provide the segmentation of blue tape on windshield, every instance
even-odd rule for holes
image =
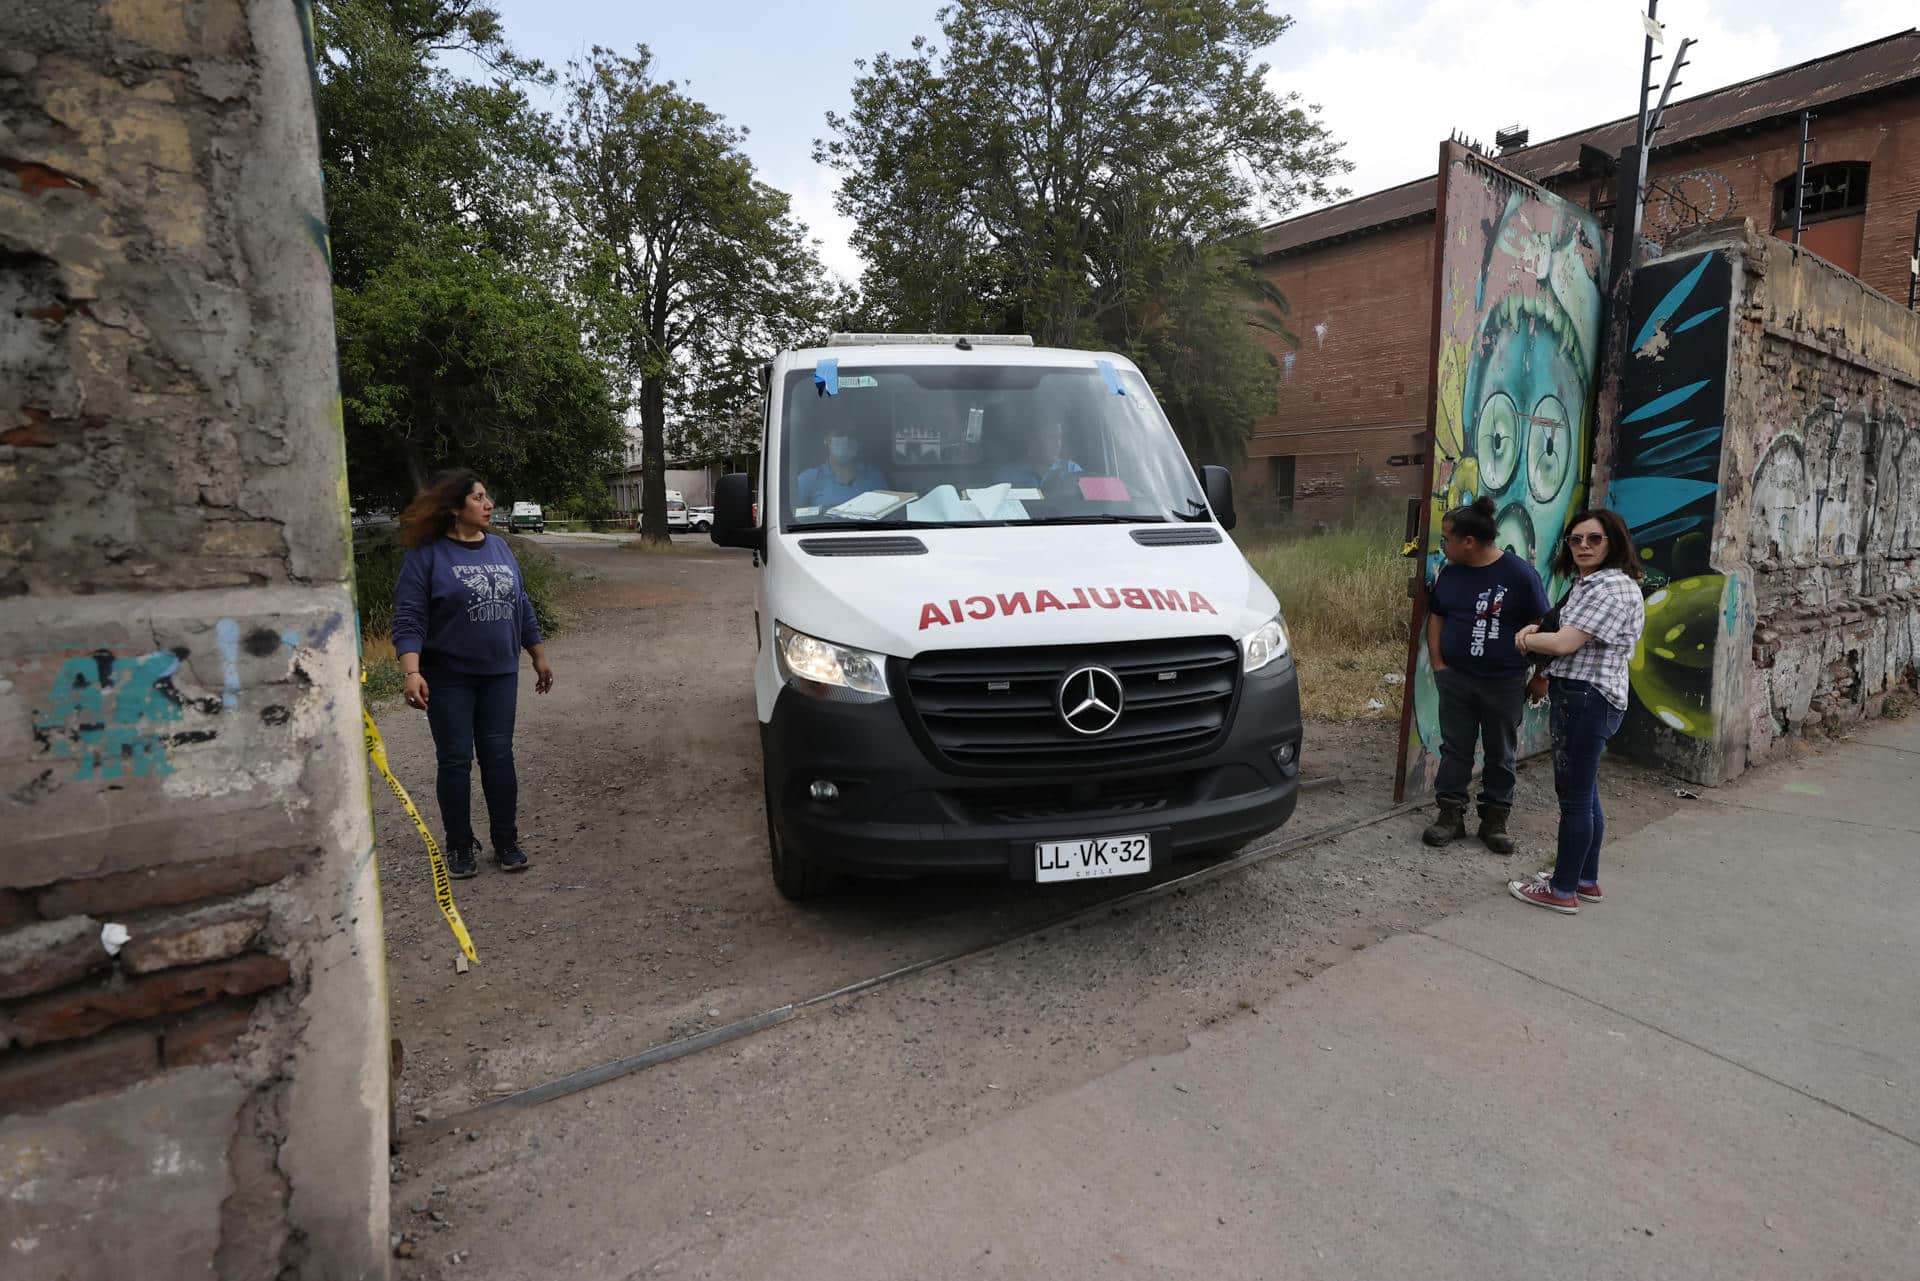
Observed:
[[[831,396],[837,395],[839,390],[838,367],[837,358],[822,358],[815,363],[814,382],[819,393]]]
[[[1111,394],[1125,396],[1126,392],[1118,377],[1117,373],[1112,363],[1106,360],[1099,360],[1095,363],[1103,376],[1107,387]]]

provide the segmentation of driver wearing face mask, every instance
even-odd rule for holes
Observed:
[[[818,507],[824,509],[839,505],[870,491],[888,489],[888,480],[880,469],[859,459],[859,442],[844,428],[830,429],[827,437],[828,461],[801,473],[796,482],[794,500],[797,507]]]

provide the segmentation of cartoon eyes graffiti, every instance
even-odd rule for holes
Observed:
[[[1496,391],[1484,401],[1477,421],[1475,451],[1485,492],[1496,493],[1505,490],[1514,478],[1524,452],[1529,487],[1534,501],[1545,502],[1557,496],[1565,484],[1573,465],[1573,432],[1566,407],[1556,395],[1544,395],[1523,420],[1509,394]],[[1523,439],[1522,423],[1527,424]]]
[[[1541,398],[1532,415],[1527,451],[1529,486],[1534,499],[1542,503],[1553,499],[1564,485],[1572,466],[1573,438],[1568,413],[1558,397],[1550,394]]]
[[[1518,419],[1514,403],[1505,392],[1495,392],[1483,403],[1476,426],[1476,452],[1479,463],[1479,471],[1485,490],[1495,492],[1505,489],[1513,477],[1521,456]]]

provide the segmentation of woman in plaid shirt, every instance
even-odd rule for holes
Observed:
[[[1644,629],[1645,615],[1638,562],[1626,523],[1612,510],[1585,510],[1575,515],[1551,568],[1557,576],[1579,575],[1559,612],[1559,630],[1549,632],[1532,625],[1515,634],[1521,653],[1552,658],[1548,667],[1555,788],[1561,805],[1555,870],[1534,880],[1510,882],[1510,893],[1521,901],[1567,914],[1577,913],[1580,902],[1599,902],[1603,898],[1596,874],[1605,825],[1596,781],[1604,744],[1619,728],[1629,700],[1628,663]]]

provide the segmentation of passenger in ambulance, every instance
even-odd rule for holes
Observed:
[[[794,503],[799,508],[817,507],[823,510],[849,501],[870,491],[890,488],[887,476],[880,468],[861,459],[859,439],[845,426],[836,426],[829,429],[826,439],[827,459],[821,464],[801,473],[795,480]]]
[[[1027,458],[1003,466],[995,475],[994,482],[1045,490],[1063,479],[1081,475],[1083,468],[1066,455],[1065,426],[1060,420],[1051,420],[1044,423],[1034,435]]]

